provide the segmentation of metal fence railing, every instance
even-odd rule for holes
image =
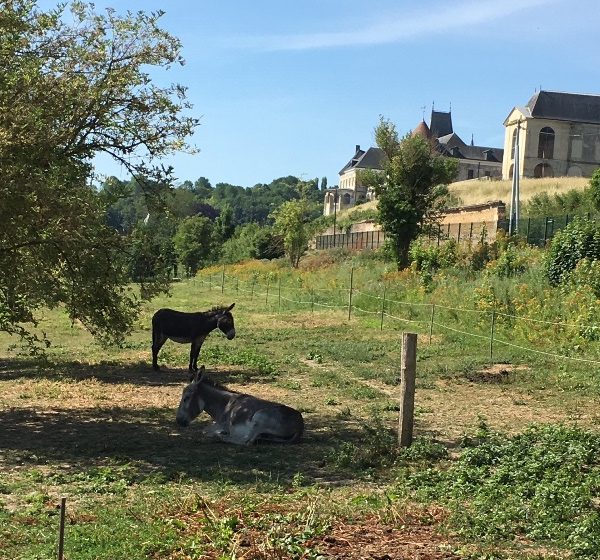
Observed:
[[[553,238],[555,234],[570,223],[577,217],[585,217],[588,219],[598,220],[598,216],[587,212],[587,215],[570,215],[538,217],[527,217],[519,219],[517,232],[524,238],[525,238],[528,244],[543,247],[547,242]],[[508,232],[509,226],[509,219],[498,221],[498,229],[502,229]]]
[[[460,243],[474,243],[480,240],[485,227],[487,239],[494,240],[496,232],[502,230],[508,233],[509,227],[509,219],[505,219],[492,222],[470,222],[447,224],[443,224],[435,231],[429,233],[430,240],[437,240],[438,243],[448,239],[452,239]],[[517,232],[531,245],[543,247],[559,231],[579,216],[566,214],[562,216],[530,217],[520,218]],[[380,230],[349,233],[338,233],[334,235],[321,235],[315,237],[315,249],[347,248],[356,250],[377,249],[383,246],[385,242],[385,233]],[[597,220],[600,216],[589,213],[580,217]]]

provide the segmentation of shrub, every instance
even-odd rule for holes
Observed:
[[[594,210],[594,198],[598,196],[594,193],[593,189],[588,188],[583,190],[572,189],[564,193],[557,193],[550,195],[546,192],[536,194],[526,204],[524,210],[525,215],[532,218],[541,218],[551,216],[555,216],[572,215],[576,214],[583,215]]]
[[[284,255],[283,246],[280,237],[276,236],[270,227],[259,226],[256,222],[239,227],[236,231],[233,237],[227,240],[222,247],[222,262],[229,263],[241,262],[250,259],[270,259],[279,258]]]
[[[600,544],[600,517],[596,508],[600,476],[600,436],[580,428],[557,425],[533,427],[520,434],[511,437],[494,433],[482,426],[474,436],[463,442],[464,450],[459,459],[447,470],[427,469],[416,471],[407,479],[401,482],[418,497],[427,501],[434,500],[446,506],[450,512],[450,524],[467,538],[491,542],[524,537],[536,543],[547,543],[568,549],[574,557],[596,559]]]
[[[600,229],[595,222],[587,219],[578,218],[557,233],[552,242],[546,261],[546,276],[552,285],[557,285],[564,281],[567,274],[572,271],[583,258],[594,260],[600,259]]]
[[[497,246],[494,244],[490,245],[488,242],[479,243],[472,251],[468,259],[469,268],[473,271],[479,271],[484,269],[489,262],[497,258]]]
[[[501,278],[508,278],[524,272],[527,267],[527,260],[526,255],[519,251],[517,247],[513,243],[509,243],[504,251],[502,251],[496,261],[491,262],[488,268],[489,272]]]
[[[569,285],[570,289],[575,288],[589,287],[597,298],[600,298],[600,260],[591,260],[587,258],[584,258],[578,262],[574,270],[569,273],[565,280]]]
[[[434,245],[426,243],[420,239],[411,244],[410,255],[412,268],[418,272],[425,272],[432,273],[441,268],[448,268],[454,266],[458,259],[458,246],[456,241],[452,239],[446,241],[438,247]]]
[[[355,471],[365,471],[365,474],[371,474],[375,470],[394,466],[401,467],[410,463],[433,464],[448,458],[448,450],[444,445],[427,438],[416,438],[410,447],[404,448],[398,446],[397,432],[387,427],[379,416],[375,415],[371,420],[371,424],[362,426],[363,437],[360,444],[347,441],[341,442],[334,450],[330,451],[327,457],[329,462],[340,468],[350,468]]]

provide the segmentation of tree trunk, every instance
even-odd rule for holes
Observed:
[[[402,236],[395,239],[396,258],[397,266],[399,271],[404,269],[409,266],[409,258],[410,238],[407,236]]]

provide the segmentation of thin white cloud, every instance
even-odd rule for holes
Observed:
[[[438,8],[409,13],[399,13],[393,16],[388,15],[381,21],[377,21],[362,27],[341,32],[239,37],[227,40],[229,47],[239,47],[270,51],[319,49],[339,47],[374,45],[406,41],[416,37],[428,36],[490,22],[513,15],[526,10],[549,4],[557,0],[471,0],[460,3],[445,2]]]

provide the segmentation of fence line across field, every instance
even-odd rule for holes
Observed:
[[[409,306],[421,306],[425,307],[434,305],[438,308],[460,312],[487,314],[491,313],[491,311],[446,306],[438,303],[410,302],[395,300],[390,298],[386,299],[381,296],[368,293],[361,290],[355,289],[353,293],[380,301],[385,300],[386,302]],[[593,325],[544,320],[496,311],[494,312],[499,316],[542,324],[575,328],[594,329],[600,329],[600,325]],[[349,291],[349,288],[310,288],[309,291],[334,292],[334,291],[345,292]],[[280,298],[293,303],[304,304],[312,304],[326,306],[326,304],[316,302],[295,300],[282,296]],[[236,290],[252,293],[257,296],[266,296],[265,292],[258,292],[246,289],[236,286]],[[290,291],[303,291],[302,287],[283,287],[282,285],[281,290],[286,289]],[[198,279],[203,284],[213,285],[210,281]],[[252,282],[235,278],[241,282],[249,284]],[[328,307],[347,307],[344,305],[331,305]],[[361,310],[367,313],[378,313],[377,311],[373,311]],[[353,308],[359,309],[354,304]]]
[[[353,310],[368,315],[376,315],[381,317],[381,329],[384,324],[384,317],[405,323],[418,324],[429,326],[429,339],[431,343],[434,326],[459,334],[488,341],[489,345],[490,360],[493,360],[493,345],[496,343],[540,355],[591,364],[600,364],[600,361],[563,355],[522,346],[497,338],[495,331],[496,320],[498,316],[556,326],[574,327],[580,329],[599,329],[600,325],[588,325],[542,320],[504,313],[493,310],[489,311],[446,306],[433,302],[426,303],[420,302],[409,302],[390,299],[386,299],[385,284],[383,296],[375,295],[352,287],[352,282],[350,288],[334,288],[308,289],[297,286],[293,287],[282,287],[279,277],[277,282],[267,282],[267,291],[261,292],[255,288],[260,288],[260,284],[255,278],[251,281],[243,280],[233,275],[236,283],[232,289],[251,294],[252,298],[264,298],[266,304],[269,304],[269,297],[278,299],[278,306],[280,310],[282,301],[303,306],[310,306],[313,312],[315,306],[328,309],[347,310],[349,320]],[[490,334],[486,335],[470,332],[452,327],[434,320],[435,311],[440,309],[462,313],[474,313],[491,315],[491,325]],[[410,319],[394,315],[385,310],[385,303],[390,304],[397,304],[411,307],[431,307],[431,316],[427,321],[419,319]],[[341,292],[348,296],[348,302],[335,304],[317,300],[314,296],[316,291],[325,292],[332,294]],[[383,303],[378,310],[363,309],[351,301],[353,297],[363,296]],[[209,289],[220,288],[223,294],[225,284],[225,272],[219,273],[221,284],[212,281],[212,274],[208,280],[196,278],[201,284],[208,285]],[[313,295],[310,301],[290,298],[280,293],[284,290],[304,293],[309,292]],[[252,288],[248,290],[240,287],[239,283],[251,284]]]
[[[532,318],[498,311],[493,311],[496,315],[520,320],[556,326],[561,326],[584,329],[600,329],[600,325],[580,324],[545,320]],[[430,307],[434,305],[438,308],[464,313],[492,314],[492,310],[481,310],[448,306],[434,302],[410,302],[391,299],[387,298],[385,302],[408,306],[425,307]],[[310,288],[308,291],[326,291],[330,293],[335,292],[349,292],[349,288]],[[384,299],[382,296],[371,294],[355,288],[352,293],[381,301]],[[300,287],[287,288],[281,285],[281,289],[288,289],[291,291],[307,291],[307,290]],[[284,298],[288,301],[300,304],[313,302],[304,302],[288,298]],[[213,282],[196,278],[202,283],[212,286]],[[260,295],[265,296],[265,292],[261,292],[253,291],[254,295]],[[252,294],[252,290],[238,289]],[[332,307],[346,307],[342,303]],[[239,279],[240,282],[251,283],[248,281]],[[327,305],[321,302],[320,305]]]

